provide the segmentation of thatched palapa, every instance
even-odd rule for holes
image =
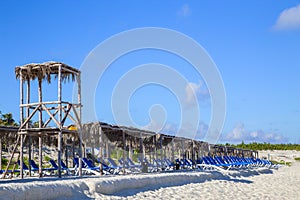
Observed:
[[[74,81],[75,79],[75,75],[79,74],[81,72],[77,69],[69,66],[63,63],[50,61],[51,62],[38,63],[34,63],[16,67],[15,70],[16,78],[18,79],[22,76],[23,81],[24,80],[36,80],[34,79],[43,80],[47,80],[48,83],[51,83],[51,79],[54,77],[50,75],[54,75],[55,78],[57,78],[59,73],[59,67],[61,67],[61,77],[63,81],[72,79],[70,80]]]

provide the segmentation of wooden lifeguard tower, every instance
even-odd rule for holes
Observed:
[[[20,80],[20,126],[18,131],[18,135],[16,143],[14,147],[13,154],[16,153],[19,145],[20,174],[21,178],[23,178],[23,162],[24,142],[27,136],[33,136],[38,137],[39,157],[39,176],[42,176],[42,143],[43,145],[42,136],[50,136],[57,137],[58,141],[57,147],[58,151],[58,176],[61,177],[62,173],[61,167],[62,151],[62,134],[75,134],[79,140],[79,158],[80,162],[79,171],[79,175],[82,176],[82,168],[81,164],[82,152],[82,135],[81,131],[82,127],[81,122],[81,73],[79,70],[60,62],[46,62],[38,64],[34,63],[16,67],[15,70],[16,77]],[[64,82],[68,80],[73,81],[77,86],[77,95],[76,102],[63,101],[62,92]],[[57,98],[52,101],[43,101],[43,82],[52,83],[50,82],[57,79]],[[38,82],[37,92],[38,102],[31,102],[31,82],[36,81]],[[70,121],[76,125],[77,129],[68,129],[65,121]],[[33,127],[31,124],[33,119],[38,119],[38,126]],[[9,165],[12,160],[14,155],[12,155],[9,161]]]

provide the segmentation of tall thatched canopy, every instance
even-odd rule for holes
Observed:
[[[83,124],[83,140],[86,146],[87,147],[91,147],[91,144],[95,144],[104,147],[107,143],[111,144],[114,148],[118,148],[127,151],[131,148],[140,152],[141,146],[142,144],[144,153],[149,155],[154,152],[158,151],[161,155],[165,156],[170,157],[170,155],[175,158],[186,157],[200,158],[205,155],[227,155],[225,154],[234,155],[243,155],[251,156],[257,153],[252,151],[246,150],[242,150],[230,147],[212,144],[202,141],[193,140],[186,138],[173,136],[130,127],[113,125],[101,122],[90,122],[92,123]],[[102,137],[102,142],[98,139]]]
[[[159,143],[161,139],[161,142],[162,146],[166,146],[171,143],[173,139],[175,136],[172,136],[164,134],[158,134],[158,139],[157,137]]]
[[[0,138],[2,143],[3,141],[3,144],[10,145],[14,145],[16,140],[17,140],[18,135],[18,131],[19,127],[11,126],[0,126]],[[45,145],[51,147],[57,147],[57,138],[52,136],[54,135],[52,134],[48,134],[43,136],[44,142]],[[65,145],[65,141],[66,142],[68,141],[66,140],[74,137],[77,145],[78,135],[74,133],[72,134],[64,134],[63,136],[64,140],[63,141],[63,145]],[[37,139],[39,139],[36,137],[32,137],[32,142],[36,144],[38,143]],[[26,138],[25,143],[27,142],[28,138]]]
[[[52,78],[57,78],[57,76],[59,72],[59,68],[60,66],[62,70],[61,73],[62,80],[70,80],[70,78],[73,82],[75,80],[75,76],[81,72],[77,69],[60,62],[56,62],[50,61],[49,62],[39,63],[33,63],[22,66],[19,66],[15,68],[15,74],[17,79],[18,79],[22,76],[23,81],[24,80],[32,80],[36,79],[41,80],[47,80],[48,83],[50,83]]]
[[[135,148],[139,147],[140,143],[140,139],[141,135],[144,142],[148,141],[147,138],[153,137],[156,133],[149,131],[130,127],[113,125],[101,122],[90,122],[92,123],[87,123],[82,125],[83,140],[86,144],[88,147],[90,143],[99,143],[99,137],[103,137],[112,143],[119,147],[123,148],[123,134],[125,134],[125,139],[127,143],[131,143]],[[150,140],[150,143],[152,143],[152,140]]]

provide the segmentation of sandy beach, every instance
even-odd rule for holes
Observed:
[[[232,170],[226,173],[215,171],[186,171],[150,174],[106,176],[94,176],[79,178],[73,178],[67,177],[60,180],[56,178],[45,178],[41,179],[35,178],[27,178],[23,180],[14,179],[12,180],[1,180],[0,185],[0,199],[67,199],[183,199],[282,199],[298,199],[300,195],[300,162],[290,159],[292,162],[292,166],[283,166],[278,169],[257,168],[238,170]],[[289,158],[300,155],[298,152],[289,151],[284,153]],[[273,156],[277,155],[281,156],[283,152],[273,152]]]
[[[158,1],[70,1],[18,1],[0,0],[0,53],[0,84],[2,89],[0,101],[0,200],[182,200],[266,200],[300,200],[300,44],[300,0],[274,2],[258,0],[246,1],[199,1],[195,0],[177,1],[172,0]]]
[[[98,199],[299,199],[300,193],[300,162],[295,163],[290,167],[283,167],[277,170],[257,170],[257,174],[253,171],[244,174],[234,173],[228,177],[224,176],[216,177],[212,179],[205,180],[200,183],[193,183],[180,186],[176,186],[163,188],[155,188],[154,190],[144,191],[136,191],[122,192],[117,195],[108,196],[106,195],[100,195]]]

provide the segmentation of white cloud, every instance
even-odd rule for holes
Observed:
[[[202,85],[198,85],[194,83],[188,83],[186,86],[185,90],[186,94],[186,96],[185,103],[190,106],[192,105],[196,105],[197,102],[197,98],[196,98],[201,86]]]
[[[184,4],[181,8],[178,13],[179,16],[183,17],[187,17],[191,14],[191,10],[188,4]]]
[[[198,130],[197,131],[196,136],[195,138],[199,140],[203,140],[205,137],[208,131],[209,126],[204,122],[202,121],[200,121],[198,126]]]
[[[185,104],[188,108],[189,107],[195,106],[199,104],[198,100],[203,100],[209,97],[209,93],[204,84],[200,81],[199,84],[198,84],[191,82],[188,83],[185,88],[186,97],[185,100]]]
[[[174,125],[169,123],[165,123],[159,122],[155,120],[151,120],[151,122],[147,125],[141,128],[143,129],[151,131],[158,133],[162,133],[172,135],[176,135],[178,131],[178,127]]]
[[[259,134],[258,131],[253,131],[255,132],[251,132],[250,135],[250,136],[254,138],[258,137]]]
[[[235,141],[238,141],[242,139],[246,134],[246,132],[244,128],[244,124],[240,123],[239,122],[229,134],[228,132],[227,139]]]
[[[284,143],[288,141],[286,137],[278,133],[272,132],[266,132],[262,130],[250,131],[246,130],[244,125],[242,122],[238,122],[231,132],[230,131],[227,135],[223,135],[220,142],[239,143],[243,141],[247,143],[252,142],[257,142],[264,143],[262,142],[277,143]],[[203,140],[207,134],[209,126],[205,122],[201,121],[199,122],[197,130],[195,134],[193,129],[191,131],[190,124],[186,123],[179,127],[178,125],[169,123],[164,124],[153,121],[151,123],[143,128],[149,130],[166,134],[172,135],[176,135],[181,137],[192,138],[199,140]]]
[[[165,127],[165,125],[163,123],[155,121],[156,120],[151,120],[151,122],[145,126],[143,127],[142,128],[142,129],[149,130],[155,132],[163,132],[163,131]]]
[[[240,122],[240,123],[237,124],[232,131],[227,134],[222,140],[224,140],[227,142],[242,142],[240,141],[249,142],[263,142],[278,143],[282,143],[287,142],[287,138],[280,134],[272,132],[266,132],[261,130],[253,131],[247,131],[244,126],[244,124]]]
[[[277,30],[287,30],[296,29],[300,29],[300,5],[294,7],[286,9],[282,12],[281,13],[278,18],[274,27]]]

